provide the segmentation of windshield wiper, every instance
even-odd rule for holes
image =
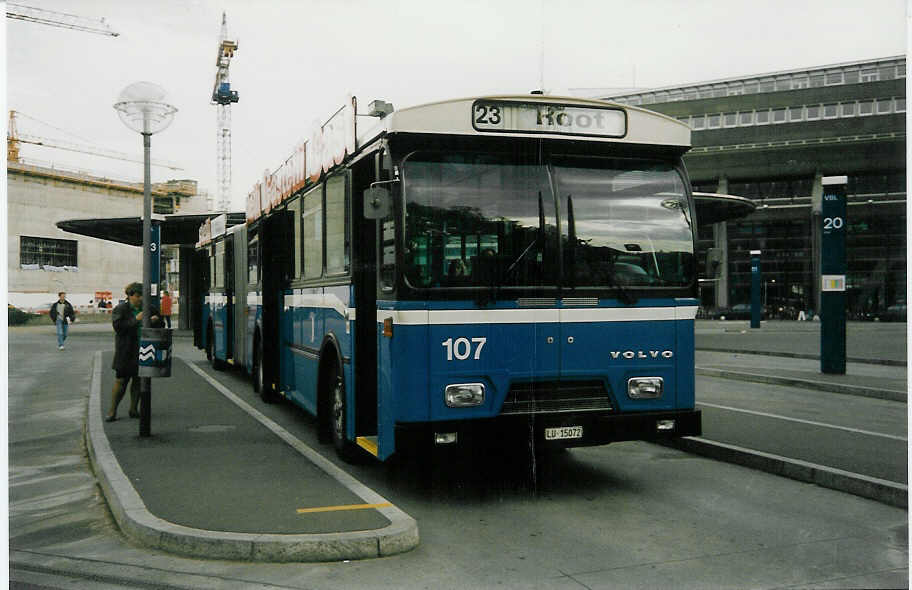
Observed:
[[[568,271],[569,281],[569,285],[571,289],[575,289],[576,285],[576,254],[578,242],[577,237],[575,223],[575,218],[573,206],[572,195],[568,194],[567,200],[568,214],[568,227],[569,267]]]
[[[543,202],[541,190],[538,194],[539,227],[536,237],[513,262],[506,270],[505,277],[509,277],[519,264],[525,257],[536,245],[540,246],[542,252],[544,252],[545,236],[545,223]]]
[[[639,299],[629,291],[616,279],[615,266],[617,255],[615,255],[611,260],[607,277],[608,279],[609,286],[615,288],[617,292],[617,296],[618,300],[627,305],[634,305]]]

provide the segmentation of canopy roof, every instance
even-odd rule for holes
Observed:
[[[56,223],[57,227],[68,232],[136,246],[142,246],[142,217],[128,217],[127,218],[87,219],[64,220]],[[749,199],[732,195],[708,193],[694,193],[698,225],[705,225],[745,217],[756,209],[756,204]],[[193,245],[198,241],[200,225],[207,219],[217,217],[220,213],[173,215],[154,215],[153,219],[161,224],[161,243],[170,245],[174,244]],[[244,223],[246,216],[243,212],[227,213],[227,228]]]
[[[87,219],[64,220],[56,223],[58,228],[68,232],[141,247],[142,246],[142,217],[127,217],[127,218]],[[195,245],[199,238],[199,227],[207,219],[216,217],[222,213],[207,213],[209,214],[167,215],[153,215],[153,221],[159,222],[161,227],[161,244],[170,244]],[[227,213],[227,226],[230,227],[245,222],[245,213],[241,212]]]
[[[748,198],[725,194],[707,193],[694,192],[697,220],[697,224],[701,226],[744,217],[756,210],[756,204]]]

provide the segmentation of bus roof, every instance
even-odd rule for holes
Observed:
[[[393,111],[359,137],[359,145],[363,145],[383,134],[409,133],[481,136],[536,137],[673,146],[689,149],[691,145],[691,132],[689,126],[671,117],[641,108],[594,99],[541,95],[493,95],[454,99],[418,105]],[[492,109],[501,109],[492,115]]]
[[[300,142],[282,165],[273,172],[267,171],[247,195],[247,221],[252,222],[300,190],[318,181],[322,175],[345,162],[371,143],[383,137],[398,134],[433,134],[468,137],[492,137],[535,138],[672,147],[683,153],[691,147],[691,132],[689,126],[668,116],[641,108],[593,99],[530,94],[470,97],[430,103],[394,110],[361,130],[356,123],[357,101],[353,96],[308,139]],[[204,228],[199,241],[205,244]]]

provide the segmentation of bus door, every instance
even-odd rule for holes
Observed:
[[[233,274],[231,283],[233,291],[233,310],[232,319],[233,323],[232,358],[235,364],[246,370],[248,353],[246,344],[247,292],[248,271],[247,260],[247,231],[245,225],[238,225],[234,231],[234,247],[232,251],[234,262],[231,267]]]
[[[358,237],[352,240],[353,250],[352,272],[354,305],[356,314],[354,335],[355,429],[355,437],[372,437],[378,434],[377,361],[377,267],[376,220],[365,218],[363,207],[363,193],[375,179],[383,179],[389,177],[381,165],[381,159],[378,154],[375,158],[366,158],[352,168],[352,174],[350,183],[352,199],[352,235]]]
[[[235,234],[228,234],[225,240],[225,251],[224,270],[225,274],[224,283],[224,291],[226,304],[224,310],[224,328],[221,335],[224,339],[224,360],[233,359],[233,349],[235,324],[234,319],[235,292],[234,279],[235,275],[234,262],[234,246]]]
[[[204,316],[203,309],[206,297],[209,293],[210,283],[209,247],[205,247],[194,251],[190,272],[189,310],[191,315],[194,340],[194,345],[198,348],[205,348],[205,343],[203,337]]]
[[[294,271],[294,217],[289,211],[281,210],[273,213],[262,220],[260,236],[261,250],[260,254],[262,283],[262,327],[261,340],[263,348],[263,356],[261,360],[263,369],[263,386],[267,392],[276,392],[280,390],[280,355],[281,347],[280,316],[284,302],[284,292]]]

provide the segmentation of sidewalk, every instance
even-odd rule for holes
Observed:
[[[696,357],[697,375],[735,379],[743,381],[781,385],[905,402],[908,396],[905,324],[854,322],[847,326],[847,361],[845,375],[823,374],[820,368],[820,324],[815,322],[763,322],[760,328],[751,329],[747,321],[697,321],[696,326]]]
[[[696,353],[696,372],[697,376],[718,377],[750,382],[780,385],[903,402],[907,402],[907,373],[905,367],[900,367],[867,363],[847,363],[845,375],[821,374],[819,360],[785,357],[753,352],[720,352],[698,349]]]
[[[95,357],[88,416],[87,441],[92,463],[114,517],[125,534],[142,545],[189,556],[220,559],[267,561],[335,561],[385,556],[407,551],[418,545],[418,529],[415,520],[318,454],[190,363],[175,357],[170,379],[154,381],[152,437],[139,438],[139,420],[128,418],[129,394],[122,400],[116,422],[105,423],[113,377],[109,369],[112,354],[97,352]]]
[[[727,321],[697,320],[695,327],[697,349],[724,352],[751,352],[759,354],[815,360],[819,360],[821,347],[820,322],[808,321],[762,321],[760,328],[750,328],[750,322],[743,320]],[[846,353],[847,361],[903,367],[907,366],[907,324],[896,322],[848,322],[846,326]]]

